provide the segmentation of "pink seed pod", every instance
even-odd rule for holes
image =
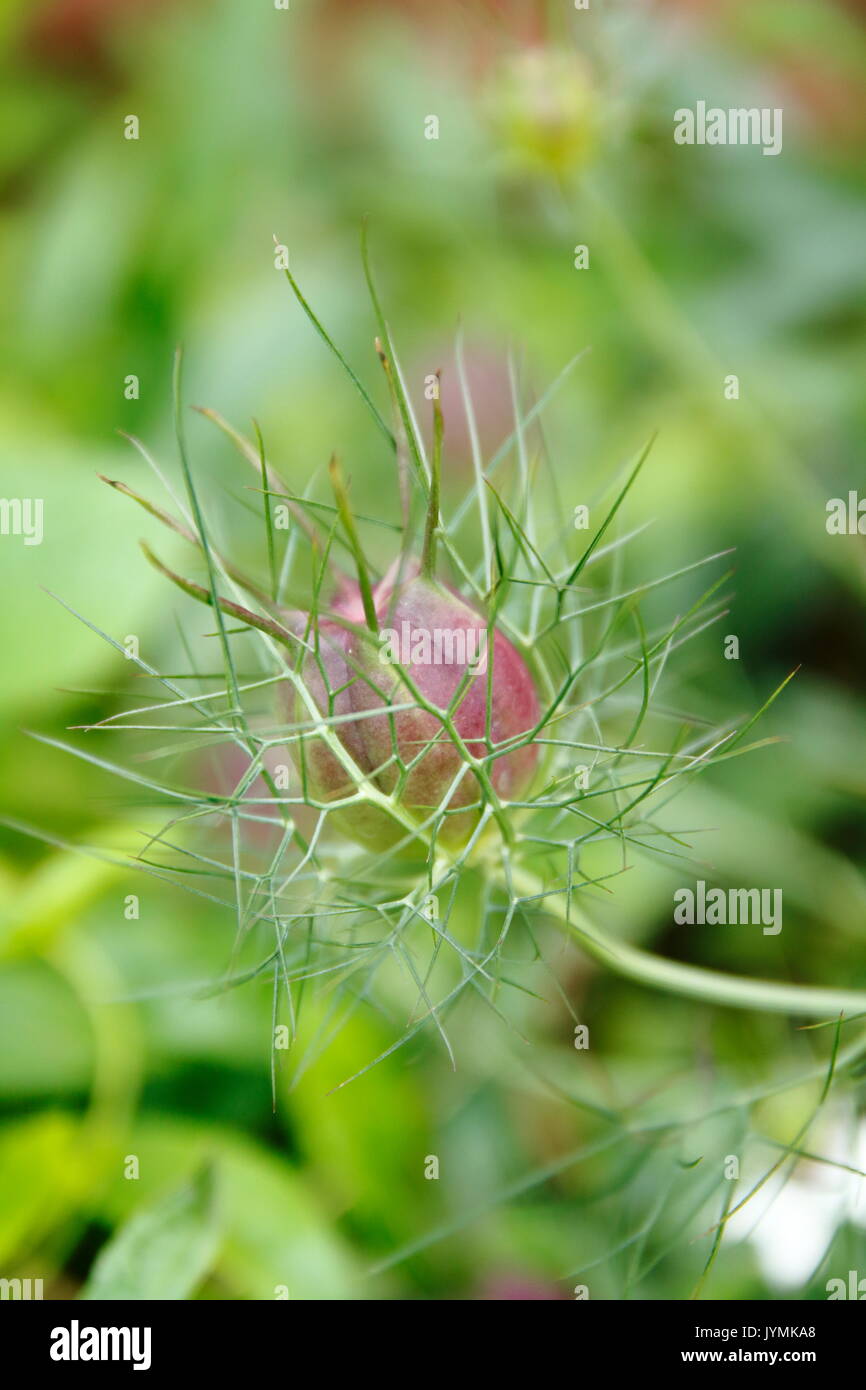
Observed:
[[[323,619],[318,626],[318,652],[305,660],[302,673],[309,694],[359,771],[408,815],[425,836],[449,846],[467,841],[478,821],[484,791],[506,801],[520,797],[530,784],[539,753],[532,740],[520,741],[538,724],[540,709],[535,684],[525,662],[509,640],[460,597],[435,580],[420,574],[414,565],[407,580],[396,585],[388,575],[372,592],[378,635],[364,628],[360,596],[345,592],[334,606],[334,619]],[[297,757],[310,797],[324,803],[352,796],[353,776],[321,736],[304,738]],[[360,801],[335,812],[342,831],[370,848],[382,849],[412,834],[385,810]],[[309,723],[309,713],[295,697],[292,714],[298,724]],[[489,790],[472,767],[469,759],[484,760]]]
[[[208,587],[174,573],[142,543],[149,561],[185,593],[262,632],[291,652],[292,673],[279,682],[279,720],[287,722],[286,740],[300,777],[302,801],[312,808],[329,808],[328,820],[350,838],[377,851],[398,845],[416,855],[432,843],[453,847],[468,843],[486,805],[498,815],[500,804],[519,800],[529,788],[539,759],[533,735],[542,721],[533,675],[509,639],[477,609],[435,577],[443,427],[438,395],[434,401],[434,454],[429,474],[422,479],[428,497],[425,535],[420,559],[407,561],[406,553],[376,585],[371,583],[337,459],[331,459],[330,473],[340,522],[356,562],[357,581],[327,559],[338,586],[327,610],[288,609],[222,556],[217,557],[225,575],[258,599],[259,613],[217,592],[212,578]],[[201,411],[228,432],[274,493],[288,495],[285,484],[214,411]],[[105,479],[195,546],[201,538],[121,482]],[[395,439],[407,527],[405,434]],[[318,547],[318,535],[294,500],[289,507],[296,522]],[[377,348],[394,394],[392,369],[377,339]]]

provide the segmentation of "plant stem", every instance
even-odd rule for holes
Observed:
[[[435,577],[437,544],[437,531],[440,520],[441,460],[444,425],[440,401],[437,393],[433,402],[434,430],[434,441],[430,489],[421,563],[421,570],[423,577],[431,579]]]
[[[140,546],[145,557],[154,568],[189,596],[206,605],[239,619],[248,626],[263,632],[287,646],[295,647],[300,640],[297,634],[274,619],[257,614],[237,603],[213,592],[204,586],[180,576],[164,564],[150,549],[146,542],[141,541]]]
[[[367,627],[374,635],[378,633],[378,622],[370,579],[341,472],[336,456],[332,456],[329,466],[329,473],[338,513],[348,537],[351,549],[355,559],[359,585]]]
[[[608,935],[600,930],[572,903],[569,909],[566,893],[551,894],[540,879],[528,871],[512,868],[511,885],[524,901],[537,900],[541,908],[563,929],[573,933],[577,942],[588,955],[617,974],[656,989],[713,1004],[821,1019],[866,1013],[866,991],[848,990],[775,982],[734,976],[665,959]]]

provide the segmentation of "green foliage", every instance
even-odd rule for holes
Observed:
[[[809,0],[716,8],[670,42],[666,7],[552,7],[551,42],[586,68],[580,125],[540,127],[532,93],[487,23],[456,24],[336,3],[282,12],[230,3],[97,17],[74,72],[61,65],[40,25],[46,5],[5,7],[0,150],[0,448],[5,494],[45,498],[44,544],[0,536],[0,1275],[43,1275],[53,1298],[144,1288],[180,1298],[475,1298],[528,1279],[564,1298],[585,1278],[594,1297],[823,1297],[829,1275],[865,1264],[862,1225],[834,1216],[811,1265],[790,1273],[773,1213],[793,1187],[812,1214],[863,1170],[861,1020],[846,1019],[827,1096],[838,1004],[856,1007],[864,991],[863,545],[824,532],[824,501],[852,487],[862,440],[865,195],[859,106],[866,47],[855,13]],[[401,546],[399,463],[412,480],[409,534],[420,551],[433,432],[422,390],[440,369],[444,428],[438,563],[523,646],[545,688],[545,769],[524,805],[498,817],[463,857],[433,856],[423,875],[347,848],[299,791],[269,788],[272,766],[308,735],[274,712],[277,685],[298,676],[297,655],[275,629],[278,605],[324,609],[331,563],[355,563],[325,475],[336,448],[370,575],[380,576]],[[672,109],[709,92],[723,104],[785,90],[785,154],[673,147]],[[671,891],[696,877],[784,886],[786,927],[778,944],[743,926],[703,932],[671,926]],[[187,403],[212,402],[211,420],[183,415],[188,469],[174,468],[171,359],[184,341]],[[237,606],[200,608],[139,559],[141,537],[164,568]],[[95,477],[122,480],[207,543],[190,545]],[[652,454],[593,552],[586,550],[626,483],[636,448],[658,431]],[[378,308],[372,314],[357,256],[357,229],[367,215]],[[746,1009],[719,1007],[718,977],[774,981],[775,990],[732,987]],[[748,722],[796,666],[799,673],[756,729]],[[290,247],[290,286],[273,265],[273,234]],[[590,796],[573,794],[575,761],[592,768]],[[725,632],[740,635],[741,660],[719,657]],[[121,139],[125,113],[140,114],[141,140]],[[743,1160],[736,1184],[719,1177],[727,1153]],[[590,506],[592,530],[571,529],[574,505]],[[738,372],[742,399],[725,401],[720,381]],[[265,632],[240,631],[239,609],[254,611]],[[378,384],[374,332],[393,371]],[[590,269],[573,269],[576,241],[590,245]],[[440,140],[422,138],[429,111],[440,113]],[[277,530],[273,512],[288,498],[292,528]],[[121,1177],[129,1153],[140,1158],[140,1180]],[[419,913],[432,892],[441,912],[432,924]],[[575,1050],[574,1027],[586,1023],[592,1046]]]
[[[99,1255],[81,1295],[84,1300],[186,1299],[191,1295],[212,1263],[219,1241],[214,1172],[206,1166],[186,1186],[171,1192],[149,1207],[140,1210],[126,1222]]]

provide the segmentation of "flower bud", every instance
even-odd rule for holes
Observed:
[[[332,618],[319,622],[318,654],[306,658],[302,675],[317,707],[359,770],[430,835],[434,829],[437,841],[451,846],[466,842],[478,820],[483,789],[466,756],[484,760],[494,795],[508,801],[525,792],[537,764],[538,749],[531,741],[512,748],[511,743],[534,728],[539,718],[539,704],[532,676],[515,647],[464,600],[433,579],[415,573],[395,589],[388,577],[373,592],[379,635],[363,628],[360,597],[343,594]],[[352,795],[354,779],[320,734],[304,739],[299,758],[309,797],[325,803]],[[346,834],[372,848],[385,848],[411,833],[385,810],[362,802],[333,813]],[[296,722],[309,722],[309,711],[295,701]],[[444,728],[442,715],[450,712],[451,730]]]
[[[488,93],[487,102],[492,123],[499,136],[504,153],[516,164],[560,175],[586,164],[595,145],[598,101],[588,66],[579,54],[569,51],[539,47],[526,50],[507,60],[497,73]]]

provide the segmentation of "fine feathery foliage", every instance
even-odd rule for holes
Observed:
[[[144,804],[165,808],[166,822],[126,864],[178,885],[235,915],[238,947],[218,991],[265,975],[273,980],[273,1017],[295,1030],[302,994],[315,985],[330,1003],[312,1048],[319,1049],[353,1010],[377,997],[409,999],[409,1023],[397,1028],[390,1052],[431,1025],[451,1054],[447,1018],[467,990],[507,1021],[507,991],[529,989],[525,965],[544,955],[539,926],[552,923],[600,966],[646,986],[709,1003],[828,1021],[866,1014],[866,993],[727,975],[653,955],[599,925],[598,902],[614,890],[616,877],[644,858],[689,865],[691,846],[667,816],[674,795],[709,767],[768,743],[752,733],[787,681],[744,721],[716,728],[661,701],[666,677],[681,648],[726,614],[724,553],[633,583],[623,577],[630,532],[618,529],[629,494],[650,454],[650,440],[614,481],[599,523],[576,531],[541,448],[532,448],[534,422],[581,355],[528,410],[512,367],[513,431],[489,461],[482,458],[459,344],[457,359],[472,444],[472,483],[462,503],[439,514],[443,419],[436,399],[427,443],[409,395],[365,255],[364,262],[378,327],[377,348],[390,399],[391,427],[286,272],[299,304],[353,382],[393,458],[402,504],[402,523],[357,514],[340,463],[331,463],[332,502],[298,496],[281,480],[258,429],[248,439],[211,410],[201,412],[228,438],[249,470],[247,479],[263,529],[260,573],[249,578],[215,544],[209,509],[184,438],[180,354],[175,372],[175,408],[181,483],[166,510],[121,482],[104,479],[187,542],[200,561],[200,579],[186,579],[145,547],[145,557],[188,596],[212,609],[219,669],[203,669],[188,645],[189,668],[168,675],[132,656],[150,697],[90,728],[86,744],[59,745],[125,780]],[[482,616],[490,659],[483,674],[466,670],[444,706],[431,699],[412,666],[397,661],[385,686],[367,657],[403,583],[432,581],[437,571],[451,575],[453,602]],[[502,638],[537,695],[537,717],[498,743],[493,735],[497,681],[503,678]],[[224,757],[235,781],[229,792],[195,790],[174,779],[172,769],[191,748]],[[642,607],[645,597],[706,568],[704,591],[675,619],[647,624]],[[121,765],[93,743],[121,730],[145,735],[147,768]],[[483,734],[469,742],[460,732],[458,712],[473,680],[485,689]],[[411,791],[434,759],[449,770],[421,811]],[[394,536],[390,570],[379,573],[368,556],[367,533]],[[364,724],[391,732],[378,766],[357,754],[371,746]],[[522,758],[532,776],[499,777]],[[163,474],[138,440],[133,442],[164,484]],[[278,506],[291,518],[287,529],[274,525]],[[345,673],[343,686],[334,683],[335,652]],[[407,719],[427,733],[407,739]]]

